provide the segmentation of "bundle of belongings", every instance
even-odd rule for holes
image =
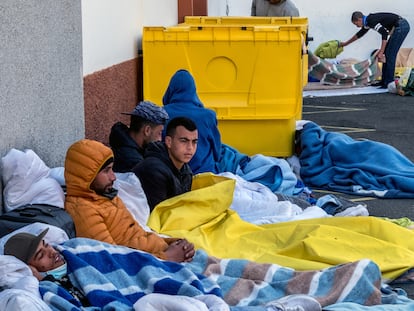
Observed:
[[[4,184],[4,212],[0,216],[0,237],[9,233],[30,223],[39,222],[52,224],[65,230],[69,237],[75,237],[75,227],[73,221],[70,216],[64,209],[64,201],[65,197],[63,189],[56,179],[51,176],[51,170],[38,156],[34,151],[29,149],[22,151],[13,148],[1,159],[2,169],[2,180]]]
[[[397,94],[401,96],[414,96],[414,48],[400,48],[399,53],[398,51],[396,62],[395,77],[395,81],[388,84],[388,90],[390,93]]]
[[[343,52],[343,47],[340,47],[339,44],[340,42],[337,40],[331,40],[326,42],[319,45],[314,52],[314,54],[320,58],[324,59],[328,58],[329,59],[333,59]]]
[[[406,67],[402,73],[400,77],[396,78],[395,81],[392,82],[388,84],[388,89],[390,93],[397,94],[401,96],[414,96],[414,67]]]

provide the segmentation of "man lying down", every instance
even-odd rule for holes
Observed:
[[[381,303],[381,274],[377,265],[368,259],[316,271],[297,271],[272,264],[259,264],[245,260],[227,259],[219,259],[207,256],[205,252],[198,250],[192,262],[184,264],[161,260],[151,254],[122,246],[117,246],[94,240],[82,238],[71,239],[53,247],[45,242],[43,238],[49,229],[45,229],[38,235],[27,233],[18,233],[10,237],[4,247],[4,254],[14,256],[29,265],[35,277],[39,279],[39,290],[44,301],[54,310],[139,310],[150,310],[147,306],[157,304],[158,299],[150,300],[159,294],[170,295],[171,299],[181,297],[193,300],[192,308],[163,308],[162,310],[241,310],[307,311],[321,310],[321,306],[331,305],[340,302],[352,302],[362,305],[373,305]],[[204,308],[196,308],[197,304],[201,304]]]

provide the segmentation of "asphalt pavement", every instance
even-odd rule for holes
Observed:
[[[343,132],[355,139],[367,139],[381,142],[391,145],[397,149],[413,162],[414,160],[414,146],[413,142],[414,132],[414,97],[408,96],[404,97],[389,93],[382,93],[378,94],[306,97],[303,98],[303,112],[302,119],[312,121],[328,131]],[[414,221],[414,199],[384,199],[338,194],[356,202],[362,202],[366,204],[370,215],[394,218],[407,217]],[[406,290],[410,298],[414,298],[414,284],[399,286]],[[315,189],[316,194],[325,194]]]

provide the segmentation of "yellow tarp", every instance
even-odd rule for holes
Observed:
[[[414,266],[414,232],[383,219],[372,217],[336,217],[306,220],[259,226],[248,223],[240,219],[236,212],[229,209],[234,189],[234,180],[208,174],[200,174],[195,177],[192,191],[160,203],[151,214],[148,225],[157,232],[176,237],[185,237],[199,248],[206,250],[210,255],[222,258],[243,258],[260,262],[274,263],[300,270],[319,269],[365,258],[369,258],[379,265],[385,280],[392,280]]]

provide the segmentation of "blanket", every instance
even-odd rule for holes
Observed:
[[[308,55],[309,63],[308,61],[309,76],[318,80],[323,84],[333,85],[354,86],[363,86],[375,81],[378,69],[378,62],[375,56],[371,56],[369,59],[353,64],[336,64],[318,57],[309,50]]]
[[[192,262],[184,264],[162,261],[149,254],[120,246],[115,246],[94,240],[82,238],[75,238],[61,244],[58,248],[66,259],[70,278],[74,285],[81,289],[93,305],[102,309],[131,310],[137,301],[148,294],[155,293],[193,297],[211,295],[223,299],[230,306],[239,307],[234,310],[243,310],[242,306],[258,306],[247,310],[264,310],[261,305],[292,293],[301,293],[310,294],[320,301],[321,305],[329,305],[341,302],[351,302],[363,305],[375,305],[381,303],[380,283],[381,275],[377,265],[369,260],[363,260],[318,271],[300,272],[276,265],[255,263],[246,260],[230,259],[224,260],[208,256],[204,251],[197,251]],[[43,298],[52,308],[62,310],[77,310],[79,306],[74,305],[68,298],[66,293],[54,283],[42,280],[39,287]]]
[[[313,122],[309,122],[303,127],[300,137],[301,152],[299,156],[301,166],[300,173],[302,179],[310,187],[326,189],[339,192],[359,195],[389,198],[414,198],[414,164],[400,152],[392,146],[379,142],[367,140],[355,140],[344,133],[327,132]]]
[[[184,236],[198,248],[203,249],[209,254],[221,258],[242,258],[264,263],[273,263],[299,270],[319,269],[354,261],[369,258],[379,265],[385,281],[393,280],[414,266],[414,232],[382,219],[367,216],[353,217],[335,217],[311,219],[264,225],[256,225],[243,221],[236,212],[229,208],[233,197],[234,180],[224,180],[222,179],[212,180],[210,184],[196,182],[192,191],[161,202],[151,213],[148,224],[155,231],[175,237]]]
[[[149,254],[125,247],[107,244],[99,241],[82,238],[77,238],[66,241],[57,247],[64,257],[68,265],[68,275],[74,286],[82,290],[92,305],[103,310],[113,308],[112,310],[133,310],[134,303],[148,293],[158,293],[170,295],[182,295],[192,297],[206,294],[221,297],[221,291],[217,284],[204,276],[193,273],[183,265],[174,262],[162,261]],[[55,309],[64,310],[80,310],[80,305],[61,287],[51,281],[41,281],[39,286],[41,295],[46,303]]]
[[[293,195],[302,192],[304,187],[297,188],[297,178],[287,161],[283,159],[258,154],[251,156],[244,155],[237,150],[227,145],[222,144],[222,148],[220,162],[217,164],[219,172],[230,172],[239,176],[248,181],[261,183],[266,186],[274,192],[280,192],[289,195]]]
[[[249,182],[239,176],[228,172],[217,174],[224,177],[222,179],[229,178],[236,179],[233,198],[230,208],[238,213],[241,219],[248,222],[256,224],[265,224],[302,219],[329,217],[329,215],[321,208],[315,205],[305,205],[308,207],[302,207],[287,200],[281,199],[267,187],[260,183],[256,182]],[[206,178],[206,173],[195,175],[193,179],[195,183],[199,182],[199,179]],[[220,178],[216,176],[213,178]]]

